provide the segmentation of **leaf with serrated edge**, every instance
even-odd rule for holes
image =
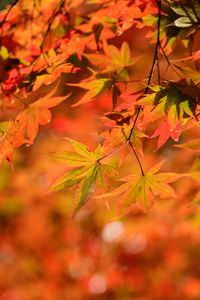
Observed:
[[[102,150],[101,145],[100,147],[100,143],[96,149],[95,148],[94,154],[97,160],[101,158]]]
[[[67,139],[72,142],[75,152],[54,153],[50,155],[52,158],[63,161],[70,165],[77,167],[71,170],[68,174],[64,176],[50,188],[50,191],[56,191],[66,189],[78,185],[78,192],[77,192],[75,208],[73,216],[77,213],[80,208],[87,202],[93,193],[95,188],[96,180],[101,190],[105,192],[106,184],[105,177],[109,177],[116,172],[115,168],[109,165],[101,164],[100,160],[102,156],[102,149],[99,143],[98,147],[93,152],[89,152],[86,146],[80,143],[73,140]]]
[[[67,138],[67,140],[69,140],[72,144],[73,147],[76,152],[84,157],[88,158],[91,161],[95,161],[96,159],[93,153],[88,151],[88,148],[83,144],[71,139]]]
[[[128,176],[121,179],[119,179],[126,182],[124,183],[113,191],[109,193],[103,195],[102,197],[110,197],[122,195],[119,201],[117,208],[117,214],[122,215],[128,211],[134,203],[143,202],[145,209],[149,208],[149,199],[153,196],[158,196],[162,198],[174,197],[175,193],[172,187],[168,183],[172,182],[179,178],[181,175],[173,173],[158,173],[160,168],[163,163],[163,161],[153,167],[142,176],[137,174],[133,174]]]
[[[87,175],[86,177],[81,183],[78,189],[78,190],[75,203],[75,207],[74,212],[72,218],[73,218],[82,206],[89,200],[93,193],[95,188],[96,179],[97,173],[96,165],[94,165],[94,166]]]
[[[106,187],[106,185],[104,179],[104,174],[103,165],[99,164],[98,168],[97,169],[97,181],[100,186],[105,193]]]
[[[88,171],[92,166],[88,166],[90,167],[82,167],[71,170],[67,175],[62,176],[62,178],[55,184],[50,188],[50,192],[51,191],[63,190],[76,185],[85,177]]]
[[[78,153],[75,152],[71,152],[70,151],[61,153],[60,152],[54,153],[49,154],[50,157],[56,160],[61,161],[67,164],[68,165],[77,166],[84,165],[90,163],[91,163],[91,161],[90,159],[83,156]]]

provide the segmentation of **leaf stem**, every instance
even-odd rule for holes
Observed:
[[[157,32],[157,38],[156,45],[155,47],[153,60],[150,72],[148,81],[147,86],[144,92],[144,95],[146,95],[149,89],[149,86],[151,82],[153,74],[155,67],[157,61],[158,63],[158,51],[160,44],[160,30],[161,12],[161,0],[157,0],[158,10]],[[144,171],[142,165],[133,145],[131,141],[131,138],[139,116],[142,106],[140,106],[138,110],[132,127],[128,136],[127,141],[132,149],[135,156],[137,160],[141,171],[143,177],[144,175]],[[159,65],[158,67],[158,74],[159,80],[160,82],[160,78]]]
[[[110,156],[124,148],[128,143],[132,149],[135,156],[137,160],[141,170],[142,176],[144,176],[144,171],[141,163],[133,145],[131,141],[131,137],[132,135],[142,107],[141,105],[138,110],[135,118],[134,123],[130,131],[130,133],[128,137],[126,137],[126,142],[122,145],[111,152],[103,156],[97,160],[97,163],[106,158]],[[160,30],[161,10],[161,0],[157,0],[158,8],[158,13],[157,32],[157,40],[155,48],[153,60],[150,72],[148,81],[147,86],[144,92],[144,96],[148,92],[150,83],[152,78],[155,66],[158,59],[158,51],[160,44]]]
[[[109,153],[103,156],[99,159],[96,161],[98,162],[102,161],[101,160],[110,156],[124,148],[128,143],[132,149],[137,160],[141,170],[142,176],[144,176],[144,171],[141,163],[133,145],[130,139],[132,135],[142,107],[141,105],[138,110],[135,118],[134,123],[130,131],[130,133],[128,137],[126,138],[126,142],[121,146]],[[160,30],[161,10],[161,0],[157,0],[158,8],[158,13],[157,32],[157,39],[154,54],[152,65],[149,75],[147,86],[144,92],[144,95],[147,94],[147,93],[149,89],[149,85],[151,81],[156,62],[158,59],[158,51],[160,44]]]
[[[128,143],[128,142],[127,140],[124,144],[119,147],[115,149],[111,152],[103,156],[96,161],[99,162],[103,159],[108,157],[114,154],[115,153],[116,153],[125,147]]]
[[[166,60],[170,68],[178,75],[180,79],[183,79],[183,77],[177,72],[175,68],[171,63],[161,44],[159,44],[160,49],[161,49]]]
[[[136,151],[131,141],[129,141],[129,144],[132,149],[137,160],[140,167],[140,169],[143,177],[145,175],[144,172],[142,165]]]

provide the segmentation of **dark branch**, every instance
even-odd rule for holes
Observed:
[[[160,30],[161,12],[161,0],[157,0],[158,8],[158,14],[157,31],[157,39],[154,54],[152,65],[149,75],[149,77],[146,89],[145,90],[144,95],[146,95],[149,89],[149,85],[150,85],[153,73],[158,56],[158,51],[160,43]],[[142,108],[142,106],[140,106],[137,112],[135,120],[130,132],[129,136],[127,140],[130,141],[132,135],[136,124],[141,110]]]

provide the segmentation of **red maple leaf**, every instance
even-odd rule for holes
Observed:
[[[155,151],[157,151],[167,140],[170,136],[174,141],[178,141],[178,140],[181,134],[181,127],[180,123],[177,124],[175,128],[171,129],[169,124],[168,121],[164,121],[155,131],[153,135],[151,136],[152,138],[155,137],[159,136],[158,141],[157,147]]]

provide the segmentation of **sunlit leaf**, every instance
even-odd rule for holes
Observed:
[[[79,210],[90,198],[94,192],[96,182],[97,170],[96,164],[95,166],[91,168],[87,175],[83,180],[79,186],[78,189],[75,202],[75,208],[73,214],[73,218],[75,215]]]
[[[157,147],[155,151],[159,149],[161,146],[165,144],[165,143],[168,139],[170,137],[175,141],[177,142],[181,134],[181,128],[180,123],[177,124],[175,128],[171,129],[168,122],[166,121],[165,121],[158,127],[157,127],[153,135],[151,136],[152,138],[158,136],[158,142]]]
[[[109,176],[117,171],[111,166],[106,164],[101,163],[102,155],[102,149],[100,145],[93,151],[95,152],[90,152],[85,145],[74,140],[68,139],[72,144],[73,147],[76,152],[72,152],[70,151],[61,153],[59,152],[49,154],[52,158],[63,162],[70,166],[74,167],[74,169],[70,170],[59,179],[57,181],[48,191],[55,191],[62,190],[78,186],[77,189],[75,204],[73,218],[79,210],[92,196],[94,192],[95,188],[97,182],[100,188],[105,192],[106,186],[106,176]]]
[[[18,114],[16,120],[19,124],[25,128],[29,140],[29,144],[33,142],[38,132],[39,126],[40,125],[44,125],[50,122],[51,120],[51,111],[48,109],[57,105],[69,97],[71,95],[69,95],[62,97],[52,97],[52,96],[55,92],[55,88],[51,93],[32,103],[27,105],[27,106],[22,112]]]
[[[169,82],[167,87],[162,86],[158,86],[150,87],[154,92],[145,96],[145,97],[137,102],[142,105],[149,106],[153,107],[152,111],[152,115],[156,114],[162,116],[163,114],[167,114],[168,120],[169,125],[172,130],[176,127],[180,120],[187,116],[195,117],[195,111],[197,104],[192,100],[192,96],[190,95],[190,91],[189,86],[185,80],[178,83]]]
[[[174,21],[175,26],[184,28],[192,26],[192,24],[189,18],[187,17],[181,17],[177,19]]]
[[[19,124],[12,121],[8,121],[10,122],[4,122],[0,123],[0,135],[1,133],[0,142],[0,165],[4,157],[5,158],[6,158],[10,164],[12,169],[14,169],[13,164],[13,149],[14,147],[18,147],[25,143],[27,143],[27,141],[24,137],[24,127]]]
[[[121,196],[117,208],[117,215],[122,215],[126,213],[131,209],[133,204],[142,204],[146,210],[148,208],[152,205],[150,202],[153,196],[158,196],[162,198],[166,198],[175,197],[175,193],[173,188],[168,184],[179,178],[179,175],[174,173],[160,173],[158,172],[161,166],[162,162],[157,164],[157,165],[153,167],[143,175],[137,174],[133,174],[126,177],[119,179],[126,182],[108,194],[104,194],[104,198],[105,197]]]

